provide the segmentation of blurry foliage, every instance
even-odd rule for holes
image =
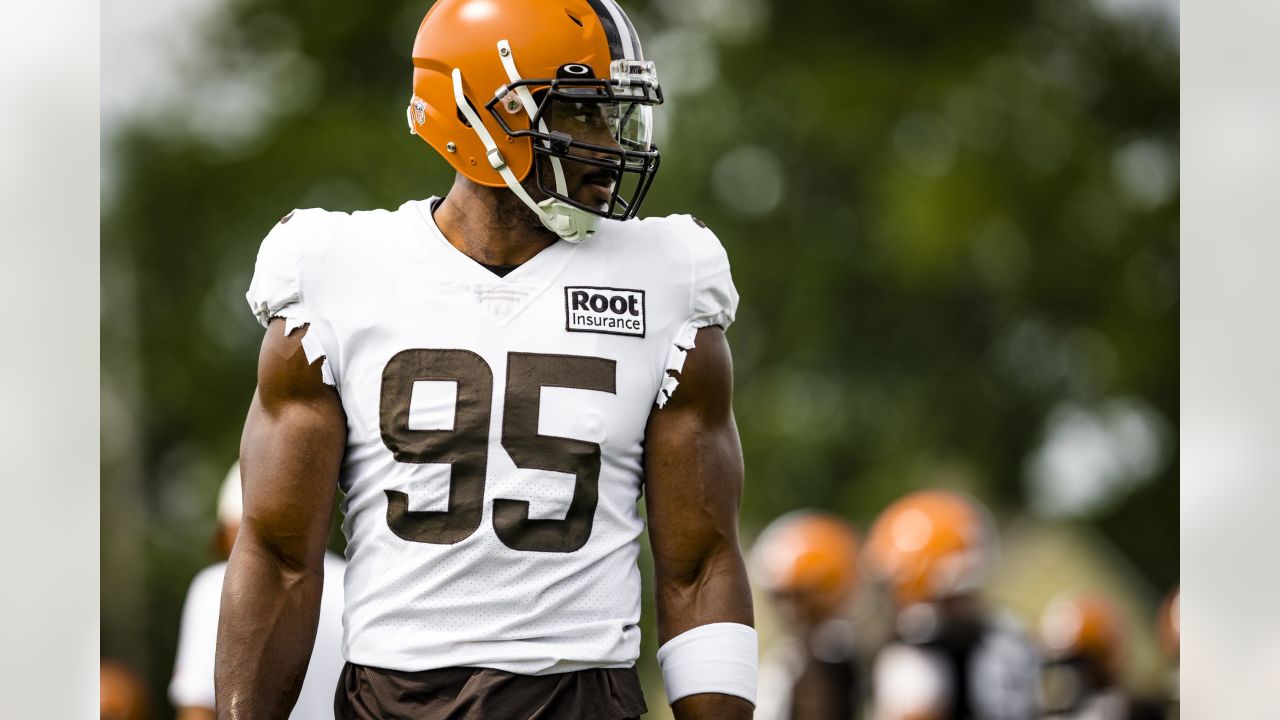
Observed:
[[[1066,401],[1087,407],[1113,397],[1135,398],[1164,419],[1166,441],[1153,482],[1101,506],[1093,521],[1161,589],[1178,579],[1177,472],[1178,58],[1175,38],[1153,24],[1116,24],[1080,1],[956,3],[930,0],[837,4],[812,0],[656,0],[626,3],[668,90],[669,104],[659,114],[663,167],[645,213],[694,212],[715,229],[728,249],[743,303],[730,335],[737,365],[736,409],[748,470],[742,522],[748,538],[776,514],[801,505],[837,508],[864,526],[886,502],[912,488],[941,484],[968,490],[1005,516],[1026,506],[1025,465],[1052,410]],[[243,302],[258,243],[277,218],[297,206],[347,210],[391,206],[449,189],[447,166],[404,129],[411,42],[427,3],[235,1],[220,7],[183,96],[149,109],[113,134],[103,220],[103,650],[147,665],[160,692],[171,662],[182,592],[207,555],[215,488],[235,452],[252,389],[260,331]]]

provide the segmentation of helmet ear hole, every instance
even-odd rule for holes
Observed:
[[[467,128],[472,128],[471,124],[466,117],[460,107],[456,111],[458,120]],[[476,114],[476,116],[480,116],[480,113],[470,99],[464,96],[465,99],[472,112]]]

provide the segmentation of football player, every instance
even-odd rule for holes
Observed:
[[[762,659],[757,720],[849,720],[860,717],[864,701],[862,671],[848,608],[857,585],[857,536],[849,522],[829,513],[804,510],[789,513],[773,521],[763,532],[750,553],[756,584],[767,591],[783,617],[789,638]]]
[[[634,665],[640,651],[639,537],[645,526],[636,505],[644,490],[654,561],[660,668],[676,718],[749,718],[755,697],[757,637],[736,524],[744,467],[731,407],[732,369],[725,334],[738,305],[726,254],[716,236],[692,216],[636,219],[660,159],[651,139],[653,109],[663,100],[656,72],[624,11],[612,0],[440,0],[427,13],[415,39],[408,127],[451,165],[457,176],[447,196],[407,202],[394,211],[342,213],[300,209],[284,217],[263,242],[247,300],[267,330],[241,450],[245,484],[245,522],[228,570],[218,648],[219,717],[283,717],[296,697],[314,631],[323,572],[320,561],[335,483],[343,488],[347,555],[344,668],[334,705],[341,718],[633,718],[647,711]]]
[[[1163,703],[1137,698],[1124,687],[1122,680],[1123,667],[1128,637],[1119,611],[1107,597],[1097,593],[1066,594],[1054,599],[1045,609],[1040,622],[1041,643],[1044,649],[1045,663],[1042,673],[1042,693],[1044,717],[1059,720],[1157,720],[1165,715]]]
[[[228,472],[219,490],[214,544],[224,560],[204,568],[192,581],[185,598],[179,634],[177,654],[169,687],[169,696],[178,720],[210,720],[215,717],[214,663],[220,604],[227,565],[225,558],[232,552],[242,521],[242,497],[239,464],[235,462]],[[314,720],[333,717],[332,703],[333,689],[343,665],[341,648],[344,560],[326,551],[323,559],[325,574],[316,642],[312,651],[299,698],[290,717],[296,720]]]
[[[868,577],[887,589],[894,611],[893,640],[878,652],[872,670],[873,716],[878,720],[1029,720],[1037,715],[1038,658],[1030,644],[1014,626],[984,603],[978,594],[994,557],[996,537],[986,510],[967,497],[947,491],[933,490],[914,493],[896,501],[879,515],[868,537],[864,565]]]

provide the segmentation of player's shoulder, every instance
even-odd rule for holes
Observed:
[[[599,236],[599,246],[611,253],[632,254],[651,258],[659,257],[674,265],[696,265],[719,261],[727,263],[727,254],[720,240],[704,221],[690,214],[675,214],[667,216],[650,217],[625,221],[603,221]]]
[[[663,216],[652,216],[634,221],[639,227],[649,229],[650,231],[667,233],[671,236],[683,239],[709,234],[714,235],[708,226],[706,222],[691,214],[683,213]]]
[[[325,240],[342,231],[352,216],[348,213],[318,208],[296,208],[283,215],[276,223],[268,234],[268,240],[275,238],[296,242]]]
[[[264,247],[270,244],[290,245],[295,252],[311,252],[328,248],[334,245],[382,235],[381,230],[398,221],[401,214],[413,209],[410,202],[395,210],[377,209],[348,212],[313,208],[300,208],[289,211],[275,224],[264,242]]]
[[[268,279],[270,286],[287,286],[291,292],[296,292],[296,277],[299,266],[305,257],[321,254],[341,235],[350,216],[345,213],[333,212],[317,208],[293,209],[280,218],[263,239],[257,253],[255,279],[260,283]]]
[[[295,209],[282,216],[262,241],[257,258],[258,272],[265,275],[278,275],[288,285],[298,273],[305,269],[323,272],[327,269],[339,271],[353,261],[375,262],[388,248],[404,245],[404,230],[410,227],[406,222],[407,213],[417,212],[416,203],[412,201],[395,210],[378,209],[349,212],[310,208]]]
[[[673,214],[665,216],[656,216],[624,221],[605,221],[604,225],[617,230],[616,235],[625,241],[641,241],[669,243],[680,245],[690,245],[712,241],[719,243],[715,234],[704,221],[690,214]]]

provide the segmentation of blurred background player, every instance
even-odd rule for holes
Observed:
[[[1047,606],[1040,623],[1040,633],[1046,662],[1042,673],[1042,698],[1045,718],[1077,718],[1081,720],[1127,720],[1130,716],[1130,700],[1122,688],[1121,678],[1125,639],[1123,624],[1114,605],[1099,593],[1058,597]]]
[[[1166,717],[1164,701],[1137,697],[1125,687],[1123,673],[1129,640],[1124,621],[1114,603],[1099,593],[1063,595],[1049,604],[1041,618],[1040,633],[1046,657],[1041,680],[1043,712],[1046,718],[1078,720],[1155,720]]]
[[[753,549],[751,560],[757,586],[766,591],[783,617],[787,639],[764,657],[761,671],[756,720],[845,720],[860,717],[864,694],[861,667],[857,657],[853,624],[849,617],[849,606],[857,585],[857,537],[853,526],[835,515],[814,511],[794,511],[775,520],[764,530]]]
[[[116,661],[103,659],[100,664],[100,720],[148,720],[150,716],[146,699],[147,695],[145,684],[135,671]]]
[[[220,603],[226,566],[241,523],[242,509],[241,479],[238,461],[230,469],[219,491],[214,543],[221,560],[203,569],[191,583],[183,608],[177,655],[169,691],[170,699],[176,710],[178,720],[204,720],[215,718],[214,664]],[[324,585],[316,640],[301,693],[290,717],[296,720],[313,720],[333,717],[334,692],[343,663],[341,643],[342,628],[344,560],[332,553],[326,551]]]
[[[987,512],[971,499],[946,491],[932,490],[910,494],[886,508],[877,519],[868,537],[864,565],[868,577],[887,589],[892,610],[892,640],[877,653],[872,672],[873,717],[879,720],[1023,720],[1035,717],[1038,660],[1024,636],[984,603],[979,594],[994,559],[996,537]]]

